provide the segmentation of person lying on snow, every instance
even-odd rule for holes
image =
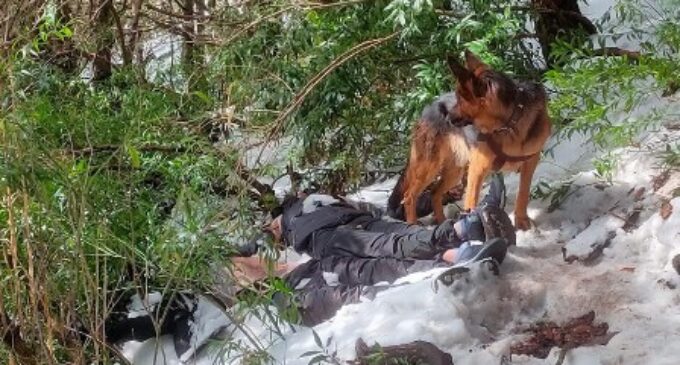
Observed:
[[[260,258],[256,256],[257,249],[247,248],[232,258],[233,271],[241,289],[235,297],[244,295],[268,280],[282,279],[293,292],[292,297],[277,292],[272,299],[280,311],[296,308],[302,325],[313,326],[331,318],[343,305],[359,302],[361,298],[372,299],[379,292],[388,288],[398,279],[411,273],[446,267],[463,271],[472,263],[484,261],[492,265],[491,269],[497,271],[505,256],[508,244],[515,244],[514,228],[503,208],[505,190],[501,178],[497,177],[492,180],[489,192],[476,209],[457,220],[445,222],[433,229],[396,222],[384,222],[330,197],[313,195],[287,204],[270,226],[271,234],[283,242],[298,242],[298,247],[323,244],[322,238],[329,239],[327,247],[303,252],[317,253],[310,260],[295,267],[280,262],[273,269],[274,277]],[[191,347],[191,327],[183,323],[192,321],[197,301],[192,294],[182,294],[182,300],[177,299],[157,306],[155,310],[161,313],[168,307],[169,313],[158,327],[162,332],[158,335],[173,334],[175,347],[179,358]],[[126,316],[107,321],[106,335],[108,343],[120,343],[131,340],[142,341],[155,336],[153,313],[148,316],[133,318]],[[305,214],[313,215],[322,211],[325,218],[335,216],[339,222],[350,217],[345,225],[298,219]],[[309,242],[300,241],[304,237],[294,230],[300,224],[312,224],[304,227]],[[305,204],[313,204],[313,209],[303,214]],[[288,219],[286,229],[279,228],[283,219]],[[350,246],[344,250],[337,242],[346,242]],[[317,204],[320,199],[330,204]],[[187,296],[192,296],[194,300],[186,300]],[[337,235],[330,234],[334,229]]]
[[[492,180],[489,192],[474,211],[464,215],[456,221],[449,219],[437,226],[431,228],[394,221],[389,222],[357,208],[347,202],[327,195],[313,194],[307,196],[286,198],[280,208],[271,213],[274,218],[269,227],[276,241],[292,247],[299,253],[304,253],[316,259],[335,256],[347,256],[367,258],[387,257],[401,259],[406,258],[424,260],[439,259],[454,265],[491,249],[490,242],[484,243],[485,240],[502,236],[505,244],[515,244],[514,229],[507,225],[510,221],[502,206],[505,200],[505,190],[501,176],[497,175]],[[501,224],[489,224],[491,220]],[[492,227],[503,227],[501,231]]]
[[[504,260],[508,245],[515,244],[515,231],[510,219],[503,209],[505,202],[505,189],[501,175],[494,175],[488,192],[475,210],[462,216],[456,221],[450,219],[431,229],[426,227],[396,221],[390,222],[381,219],[344,201],[325,195],[314,194],[286,200],[278,211],[272,213],[275,217],[268,227],[275,240],[311,256],[311,260],[294,269],[284,276],[285,283],[293,289],[303,324],[314,325],[332,317],[342,305],[357,302],[362,295],[370,297],[383,288],[373,285],[384,282],[390,283],[413,272],[425,271],[437,267],[462,267],[474,262],[490,258],[496,266]],[[335,285],[329,285],[324,278],[324,272],[337,277]]]

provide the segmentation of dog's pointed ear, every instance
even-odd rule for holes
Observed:
[[[477,77],[472,78],[472,91],[475,97],[479,98],[483,98],[486,94],[488,90],[488,88],[487,84]]]
[[[467,100],[474,100],[476,93],[475,86],[479,81],[476,76],[459,62],[457,58],[449,55],[447,57],[447,61],[449,68],[457,80],[458,85],[457,92],[461,97]]]
[[[475,54],[468,50],[465,51],[465,56],[467,69],[476,75],[479,75],[483,71],[487,70],[489,67],[476,56]]]
[[[460,63],[456,57],[449,55],[447,57],[447,63],[450,70],[459,82],[459,83],[463,83],[469,80],[475,76]]]

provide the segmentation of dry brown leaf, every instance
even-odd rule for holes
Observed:
[[[663,172],[656,176],[652,177],[652,182],[653,190],[656,191],[663,187],[669,179],[670,177],[670,170],[664,170]]]
[[[660,209],[660,213],[661,217],[665,220],[669,218],[669,217],[672,213],[673,207],[668,201],[663,201]]]
[[[530,326],[526,331],[531,335],[523,341],[512,345],[510,351],[513,354],[523,354],[545,359],[549,355],[550,351],[553,347],[559,347],[563,349],[571,349],[582,346],[606,345],[617,332],[609,332],[609,328],[607,323],[594,323],[595,313],[591,311],[583,316],[572,319],[563,325],[559,325],[554,322],[538,322]]]
[[[645,187],[639,187],[635,192],[634,197],[634,201],[637,201],[635,202],[642,200],[644,194],[646,190]]]

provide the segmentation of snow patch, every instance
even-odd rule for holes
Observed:
[[[617,230],[623,226],[625,222],[619,218],[608,215],[606,215],[596,219],[584,230],[573,239],[566,244],[565,249],[565,256],[568,258],[587,259],[592,254],[594,250],[601,248],[609,242],[615,235]]]
[[[135,294],[130,298],[130,302],[127,307],[128,313],[128,318],[135,318],[143,316],[147,316],[154,311],[156,305],[161,302],[162,296],[160,292],[154,292],[147,294],[143,301],[139,294]]]

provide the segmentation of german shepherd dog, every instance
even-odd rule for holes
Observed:
[[[530,82],[517,82],[500,72],[493,70],[470,52],[466,51],[466,66],[461,65],[454,57],[447,57],[448,65],[458,81],[454,98],[451,94],[443,95],[433,104],[426,108],[413,133],[411,147],[403,189],[403,200],[407,223],[416,223],[415,202],[421,191],[439,175],[440,179],[432,193],[432,203],[436,222],[444,221],[442,195],[458,183],[466,167],[468,168],[465,194],[464,209],[470,210],[476,207],[483,181],[492,170],[519,171],[520,181],[515,208],[515,227],[524,230],[531,228],[527,210],[531,180],[540,158],[540,153],[551,132],[551,124],[547,110],[547,95],[541,84]],[[472,123],[473,131],[464,125]]]
[[[386,213],[393,218],[405,220],[412,224],[419,218],[434,212],[437,221],[443,220],[443,205],[460,199],[460,192],[453,194],[451,189],[459,183],[464,174],[463,168],[469,159],[469,145],[475,138],[473,127],[463,127],[471,122],[456,115],[456,96],[453,92],[442,95],[423,110],[422,114],[413,132],[409,159],[388,200]],[[438,175],[442,175],[440,181],[433,181]]]

